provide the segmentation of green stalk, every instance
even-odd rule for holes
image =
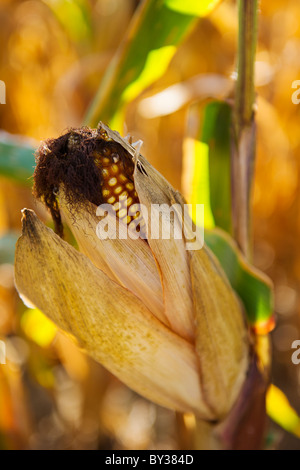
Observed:
[[[253,108],[255,100],[254,73],[255,58],[257,37],[258,0],[239,0],[238,4],[239,12],[238,56],[237,71],[237,79],[235,99],[235,123],[236,137],[239,138],[243,129],[247,126],[251,125],[254,115]]]
[[[256,133],[254,115],[255,94],[254,81],[254,71],[257,34],[258,0],[239,0],[238,6],[239,10],[239,21],[237,77],[233,117],[233,131],[234,133],[232,155],[232,205],[233,231],[236,241],[247,258],[251,259],[252,250],[251,243],[251,227],[250,204],[253,176],[253,171],[255,156],[255,145]]]
[[[257,36],[258,0],[238,0],[239,18],[238,50],[237,57],[237,78],[233,111],[232,168],[232,205],[233,235],[246,259],[251,262],[252,256],[251,199],[253,182],[256,145],[255,104],[255,86],[254,79]],[[270,356],[268,351],[266,361],[262,367],[260,361],[262,359],[260,349],[269,350],[269,336],[253,336],[254,343],[251,366],[236,407],[230,417],[224,434],[227,438],[228,448],[239,449],[260,449],[263,445],[266,421],[265,396],[269,381]]]

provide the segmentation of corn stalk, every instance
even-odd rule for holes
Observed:
[[[256,135],[254,105],[255,104],[254,71],[255,55],[257,36],[257,24],[258,0],[239,0],[239,25],[237,69],[237,77],[234,106],[233,121],[232,171],[232,204],[234,237],[243,252],[248,259],[251,257],[250,224],[250,200],[253,178],[253,171],[255,156],[255,141]]]
[[[246,259],[251,263],[252,255],[251,212],[251,196],[253,183],[256,141],[255,106],[255,89],[254,78],[256,45],[257,41],[258,0],[238,0],[239,18],[238,49],[237,56],[237,77],[232,119],[233,136],[231,153],[232,159],[232,209],[233,235]],[[237,407],[236,416],[232,415],[232,421],[229,427],[230,431],[227,436],[229,448],[242,449],[257,449],[262,448],[266,424],[265,397],[269,381],[270,355],[269,337],[265,335],[260,336],[254,335],[254,358]]]
[[[147,245],[142,239],[132,247],[132,240],[124,242],[122,236],[116,243],[103,245],[96,236],[97,217],[96,206],[103,202],[116,203],[110,187],[125,180],[129,198],[133,204],[138,199],[146,209],[161,203],[183,207],[183,198],[151,166],[134,147],[102,124],[97,130],[75,130],[40,147],[37,167],[43,168],[35,172],[35,193],[51,211],[57,230],[61,227],[60,208],[69,223],[84,255],[79,254],[43,225],[30,210],[23,211],[23,235],[18,243],[16,259],[16,283],[18,290],[63,329],[71,333],[90,354],[130,387],[152,401],[182,413],[194,414],[196,422],[193,448],[197,449],[220,448],[240,449],[261,447],[264,430],[264,398],[268,377],[259,347],[268,345],[268,338],[254,336],[249,362],[248,335],[241,306],[217,260],[207,247],[187,254],[186,245],[188,239],[164,241],[149,237]],[[255,150],[254,93],[254,67],[257,15],[257,0],[239,0],[239,35],[237,84],[232,124],[232,212],[234,237],[245,257],[251,259],[250,214],[250,200]],[[172,224],[189,229],[177,211]],[[44,273],[44,285],[40,287],[41,267]],[[53,167],[51,152],[59,165]],[[42,267],[47,258],[49,270]],[[94,293],[102,291],[101,300]],[[153,367],[156,360],[160,367]],[[88,179],[80,178],[86,174]]]

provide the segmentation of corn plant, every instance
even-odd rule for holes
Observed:
[[[206,15],[220,2],[203,1],[145,0],[138,8],[128,31],[101,83],[98,92],[87,113],[82,127],[71,129],[57,138],[49,138],[36,149],[33,179],[33,194],[45,205],[52,215],[55,231],[44,225],[30,208],[22,210],[23,233],[17,244],[15,260],[15,282],[20,295],[36,306],[63,330],[72,335],[87,353],[135,391],[153,402],[183,414],[192,413],[196,423],[190,447],[198,449],[263,449],[266,432],[266,396],[270,383],[270,346],[269,333],[274,326],[272,285],[269,279],[252,266],[251,201],[256,142],[254,68],[257,32],[258,1],[238,1],[239,17],[236,82],[222,101],[211,100],[205,110],[204,118],[195,132],[194,141],[203,144],[189,149],[189,157],[197,163],[189,181],[190,193],[187,200],[142,155],[142,147],[131,138],[122,136],[126,107],[148,86],[163,75],[177,47],[190,32],[198,17]],[[7,156],[0,164],[1,172],[24,182],[31,172],[33,148],[3,137],[0,150]],[[205,206],[204,240],[196,238],[192,249],[188,248],[197,230],[191,213],[185,211],[185,202],[202,203],[197,179],[203,170],[204,152],[209,158]],[[160,219],[172,226],[170,238],[152,236]],[[117,229],[117,237],[106,237],[99,224],[103,217]],[[64,226],[70,227],[80,251],[63,239]],[[174,208],[171,216],[168,211],[154,212],[159,205]],[[197,102],[190,111],[198,114]],[[15,171],[10,170],[16,160]]]

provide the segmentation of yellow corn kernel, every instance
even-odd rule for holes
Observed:
[[[126,184],[126,188],[130,191],[134,190],[134,184],[131,182],[127,183]]]
[[[122,186],[118,186],[114,189],[114,193],[116,194],[120,194],[123,190]]]
[[[121,208],[117,214],[118,217],[122,219],[126,216],[127,216],[127,211],[124,207],[122,210]]]
[[[121,174],[119,175],[119,179],[122,183],[126,183],[128,180],[128,179],[125,175]]]
[[[117,184],[117,180],[114,176],[113,178],[110,178],[109,182],[108,180],[108,185],[111,186],[115,186]]]
[[[119,172],[119,168],[118,165],[114,164],[111,166],[111,171],[116,174],[117,173]]]

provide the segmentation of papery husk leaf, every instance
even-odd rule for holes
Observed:
[[[165,312],[173,330],[183,337],[189,340],[194,340],[194,323],[192,297],[191,283],[188,257],[183,236],[175,240],[173,230],[180,235],[182,231],[182,225],[176,214],[170,219],[168,213],[162,215],[162,224],[156,216],[157,212],[154,205],[157,204],[166,204],[169,208],[175,201],[170,198],[171,193],[170,191],[171,187],[162,175],[155,170],[150,163],[140,155],[136,167],[134,175],[135,187],[139,197],[140,203],[146,207],[148,215],[146,223],[148,230],[148,242],[153,252],[159,266],[161,272],[165,307]],[[151,231],[155,231],[154,220],[160,225],[165,223],[171,224],[170,239],[157,238],[153,238]]]
[[[232,288],[217,258],[205,244],[196,239],[194,244],[198,244],[198,249],[188,250],[190,264],[196,331],[196,350],[199,357],[203,392],[215,413],[222,419],[230,411],[240,392],[249,367],[250,353],[248,330],[243,305]],[[192,238],[190,231],[192,224],[187,215],[185,215],[184,223],[185,233],[188,239]],[[174,199],[183,206],[184,201],[180,193],[174,191]]]
[[[104,240],[99,238],[97,234],[97,225],[100,219],[96,214],[97,207],[87,201],[85,207],[81,205],[69,207],[61,189],[59,197],[61,210],[79,245],[80,249],[99,269],[103,270],[103,266],[109,266],[109,270],[112,275],[105,271],[113,280],[115,280],[139,297],[155,316],[169,326],[169,324],[164,312],[164,308],[161,281],[155,260],[147,243],[142,238],[131,239],[129,235],[125,233],[128,229],[126,225],[119,221],[114,213],[108,213],[106,217],[109,221],[111,217],[116,224],[117,234],[124,232],[124,239],[117,238],[115,239],[108,238]]]
[[[201,243],[196,239],[194,244],[198,244],[198,249],[188,250],[190,264],[196,327],[196,350],[199,357],[203,389],[203,393],[215,412],[221,418],[225,416],[232,407],[238,396],[244,383],[249,366],[250,355],[249,336],[244,308],[240,300],[231,286],[219,261],[212,251],[206,245]],[[191,239],[193,234],[189,232],[192,225],[186,214],[184,222],[186,236]],[[184,205],[184,200],[180,193],[174,191],[174,197],[179,204]]]
[[[203,391],[204,395],[214,411],[220,418],[224,417],[229,411],[237,398],[247,374],[249,355],[249,346],[246,326],[241,305],[230,286],[219,273],[219,269],[215,267],[210,253],[204,248],[198,251],[189,251],[194,305],[196,320],[196,350],[199,358]]]
[[[191,283],[191,291],[192,306],[187,302],[190,314],[189,318],[194,328],[196,348],[200,365],[201,383],[206,400],[210,405],[215,415],[221,420],[229,411],[237,398],[246,377],[249,361],[249,351],[248,332],[242,305],[231,287],[219,262],[200,238],[194,242],[198,244],[198,249],[186,250],[186,241],[193,239],[194,233],[190,232],[193,225],[187,214],[183,212],[184,201],[180,193],[174,190],[166,181],[143,157],[139,156],[139,163],[142,167],[142,172],[138,169],[140,165],[136,164],[135,183],[139,197],[152,203],[165,202],[176,208],[181,206],[182,210],[177,212],[178,225],[183,227],[182,234],[185,239],[181,240],[181,249],[177,251],[176,257],[172,258],[177,240],[169,240],[169,252],[159,250],[155,246],[157,259],[163,263],[172,261],[173,269],[167,284],[173,286],[172,275],[178,282],[178,271],[182,276],[182,265],[186,269],[185,276]],[[178,306],[178,296],[173,289],[174,303]],[[153,250],[153,244],[149,236],[149,244]],[[163,286],[165,280],[166,270],[163,274]],[[156,245],[160,246],[161,240],[157,240]],[[174,310],[174,316],[178,314],[178,310]],[[182,256],[180,260],[178,253]]]
[[[93,265],[89,259],[65,242],[40,222],[32,210],[23,209],[23,233],[17,244],[15,264],[15,281],[18,291],[32,302],[61,328],[72,334],[94,359],[98,361],[135,391],[161,405],[181,411],[189,411],[204,419],[214,419],[214,415],[203,400],[197,368],[197,359],[193,348],[189,343],[172,332],[154,317],[143,303],[130,292],[113,281],[104,273]]]
[[[229,412],[237,398],[247,374],[250,350],[247,326],[242,305],[232,288],[218,260],[201,239],[195,239],[199,246],[187,251],[187,240],[193,239],[195,233],[189,233],[193,225],[185,212],[182,210],[177,213],[177,226],[182,225],[182,234],[187,238],[182,240],[152,240],[148,233],[148,241],[161,269],[166,312],[173,329],[177,332],[189,338],[195,334],[196,349],[200,366],[201,384],[205,398],[218,420],[222,419]],[[151,164],[117,133],[102,125],[105,129],[109,137],[118,142],[129,152],[136,162],[134,177],[136,189],[141,203],[146,205],[149,216],[151,204],[166,204],[176,207],[176,203],[183,209],[185,202],[183,198]],[[186,214],[183,221],[182,213]],[[151,221],[148,217],[148,227]]]

